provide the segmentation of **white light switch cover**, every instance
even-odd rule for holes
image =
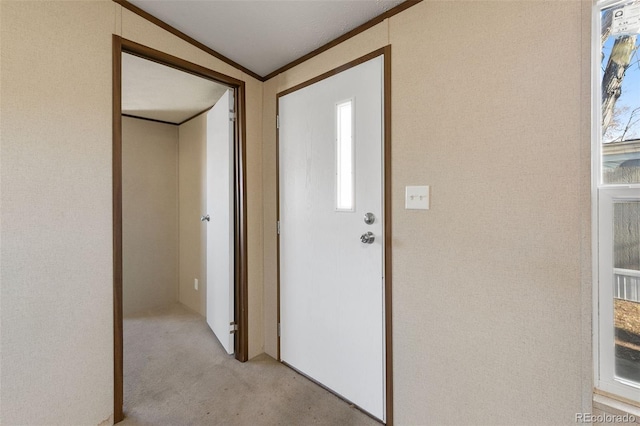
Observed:
[[[424,209],[426,210],[430,208],[429,191],[429,186],[406,186],[405,205],[405,209]]]

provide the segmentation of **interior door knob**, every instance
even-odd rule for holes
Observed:
[[[369,231],[361,235],[361,242],[365,244],[371,244],[374,242],[375,238],[374,234],[371,232]]]
[[[210,216],[208,214],[205,216],[201,216],[201,219],[199,219],[203,222],[205,221],[209,222],[210,220]]]

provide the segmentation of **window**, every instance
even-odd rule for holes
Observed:
[[[595,384],[599,389],[631,400],[640,401],[640,64],[638,50],[640,43],[640,4],[633,1],[599,1],[596,6],[594,40],[594,100],[593,151],[594,255],[596,288],[594,302],[597,320],[594,324]]]
[[[352,99],[336,104],[336,211],[354,211],[354,160],[353,101]]]

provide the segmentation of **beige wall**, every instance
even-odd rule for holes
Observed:
[[[123,231],[123,315],[127,315],[168,304],[178,301],[178,126],[124,117],[122,121]]]
[[[528,2],[424,1],[340,45],[264,83],[263,179],[265,247],[265,350],[276,355],[275,109],[276,93],[387,44],[392,46],[392,162],[394,407],[396,424],[574,424],[576,412],[589,411],[591,390],[589,210],[589,2]],[[427,211],[404,211],[403,188],[407,185],[431,185],[431,209]]]
[[[0,387],[0,424],[68,424],[71,419],[77,424],[94,425],[108,419],[113,413],[113,360],[111,148],[111,34],[114,29],[114,4],[109,2],[19,2],[1,1],[1,12],[0,133],[1,225],[2,245],[0,253],[1,294]]]
[[[206,114],[202,114],[197,117],[179,126],[179,203],[180,249],[179,262],[180,266],[179,297],[180,302],[206,317],[206,224],[201,223],[200,218],[206,211]],[[194,287],[194,278],[199,280],[198,291]]]
[[[0,122],[0,208],[2,244],[0,248],[0,424],[98,424],[112,415],[113,393],[111,159],[111,33],[116,34],[247,82],[247,169],[249,244],[249,352],[252,357],[263,349],[275,355],[275,93],[382,46],[392,44],[394,352],[395,409],[397,424],[535,424],[572,424],[576,411],[589,411],[591,382],[589,212],[589,3],[585,1],[447,2],[426,1],[263,84],[109,1],[77,2],[19,2],[0,1]],[[432,209],[426,212],[404,211],[402,197],[404,185],[427,184],[432,186]],[[264,317],[260,315],[264,266]]]
[[[247,143],[246,148],[246,192],[248,216],[247,221],[247,247],[249,267],[248,272],[248,328],[249,342],[248,355],[250,359],[264,352],[263,279],[263,242],[263,232],[262,157],[262,104],[262,83],[248,77],[246,84],[247,93],[260,94],[252,97],[246,106],[247,121],[253,125],[247,126],[246,139]]]
[[[113,411],[113,345],[111,120],[112,108],[112,33],[247,82],[247,140],[248,162],[261,163],[262,92],[261,83],[108,0],[73,2],[4,0],[0,2],[0,90],[0,203],[2,245],[0,249],[0,406],[0,424],[98,424],[111,418]],[[260,166],[248,169],[247,185],[250,190],[248,223],[251,243],[249,258],[249,304],[261,306],[262,224],[262,172]],[[250,314],[249,353],[259,353],[263,345],[262,326],[250,323],[263,320]]]

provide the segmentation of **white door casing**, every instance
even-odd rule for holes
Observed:
[[[234,321],[234,227],[233,160],[234,124],[230,119],[230,113],[233,109],[233,91],[228,89],[207,114],[206,173],[206,188],[207,210],[210,220],[207,224],[207,239],[206,260],[207,272],[206,321],[228,354],[234,353],[234,336],[231,332],[231,325]]]
[[[384,283],[383,86],[383,57],[379,56],[342,72],[279,98],[280,300],[281,360],[385,422],[385,322]],[[336,211],[336,105],[352,99],[354,158],[354,211]],[[375,235],[373,244],[364,244],[359,237],[368,231]],[[365,224],[364,215],[369,212],[375,215],[374,224]]]

